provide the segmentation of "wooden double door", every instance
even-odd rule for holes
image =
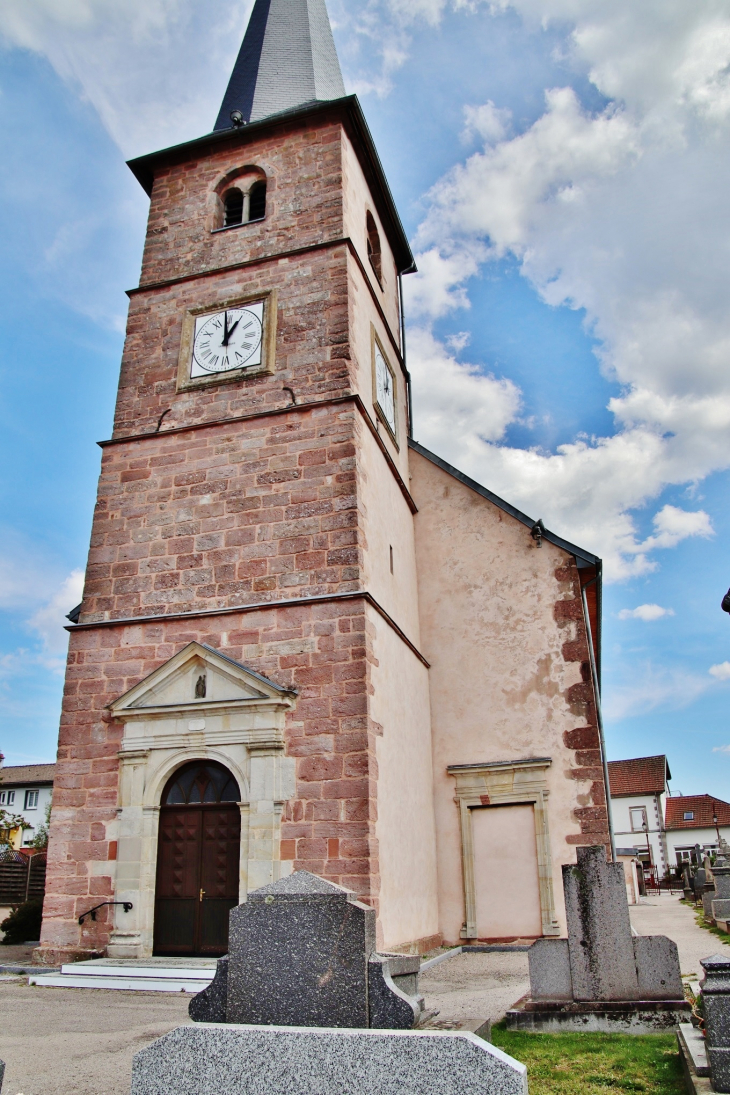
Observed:
[[[240,811],[237,801],[221,801],[220,795],[230,774],[222,766],[206,764],[193,767],[193,780],[177,779],[177,786],[164,795],[160,812],[154,928],[154,954],[163,956],[217,956],[226,953],[228,940],[228,913],[239,901]],[[236,800],[239,787],[234,783]]]

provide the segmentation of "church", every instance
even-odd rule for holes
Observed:
[[[377,911],[378,948],[415,953],[440,945],[565,934],[560,865],[575,861],[576,846],[610,842],[598,690],[600,667],[600,559],[547,529],[419,444],[412,425],[401,285],[415,263],[358,99],[346,94],[324,0],[256,0],[214,130],[201,138],[135,159],[128,164],[151,201],[139,286],[131,291],[113,434],[105,441],[82,603],[71,624],[54,791],[40,960],[48,963],[93,957],[214,956],[226,951],[229,910],[254,889],[302,868],[349,888]]]

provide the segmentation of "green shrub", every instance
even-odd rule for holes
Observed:
[[[42,918],[42,898],[31,898],[21,904],[13,907],[12,911],[0,924],[0,928],[5,934],[1,942],[5,945],[15,945],[39,939],[40,935]]]

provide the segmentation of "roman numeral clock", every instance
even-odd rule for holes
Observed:
[[[273,366],[276,319],[276,295],[273,291],[253,297],[241,298],[188,310],[184,320],[178,371],[178,390],[202,385],[273,372]]]

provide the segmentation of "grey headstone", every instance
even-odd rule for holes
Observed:
[[[196,1022],[220,1023],[226,1021],[227,1015],[227,993],[229,956],[226,955],[218,959],[215,976],[210,985],[193,997],[189,1004],[188,1013],[191,1019]]]
[[[702,896],[703,908],[703,914],[705,919],[708,920],[712,918],[712,903],[716,896],[713,884],[712,889],[706,889]]]
[[[133,1061],[131,1095],[405,1095],[527,1095],[526,1067],[471,1033],[397,1031],[260,1028],[227,1024],[180,1026],[136,1054]]]
[[[727,898],[718,900],[714,895],[711,903],[712,919],[717,920],[728,920],[730,917],[730,899]]]
[[[230,912],[227,1022],[234,1023],[340,1027],[368,1027],[367,961],[375,949],[375,910],[357,901],[353,893],[306,872],[299,872],[248,895],[248,901]]]
[[[621,863],[607,864],[605,848],[599,845],[577,848],[577,865],[563,865],[563,880],[568,928],[568,937],[573,994],[576,1001],[639,999],[637,975],[634,959],[624,871]]]
[[[706,1035],[707,1050],[713,1089],[719,1092],[730,1092],[730,959],[720,955],[715,955],[701,961],[705,974],[705,980],[701,983]]]
[[[730,899],[730,866],[716,866],[714,871],[715,897],[716,900],[725,900]]]
[[[528,958],[531,992],[531,1000],[571,1000],[573,996],[568,939],[537,939],[528,950]]]
[[[643,1000],[680,1000],[684,998],[677,944],[666,936],[639,936],[633,938],[633,946],[638,984],[639,998]]]
[[[703,892],[706,881],[706,872],[704,868],[697,868],[693,877],[693,886],[696,899],[700,898]]]
[[[0,1092],[2,1087],[5,1069],[5,1063],[0,1059]]]

